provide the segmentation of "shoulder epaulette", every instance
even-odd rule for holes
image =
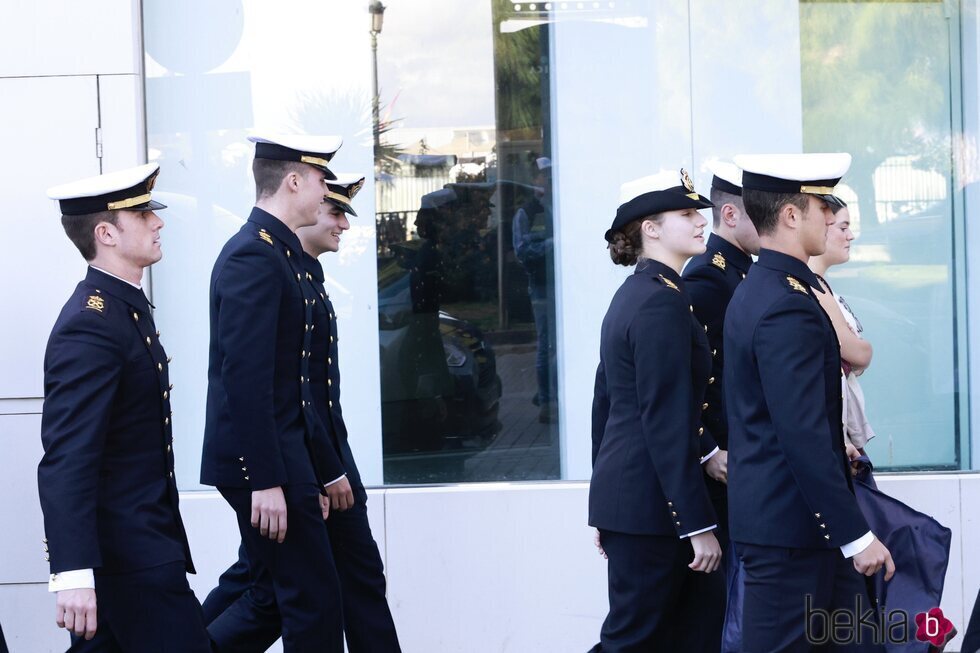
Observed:
[[[794,290],[800,292],[804,294],[809,294],[806,286],[797,279],[791,275],[787,275],[786,279],[790,287]]]
[[[258,235],[259,239],[271,246],[274,246],[274,243],[269,233],[263,228],[259,230]]]
[[[667,278],[663,275],[659,273],[659,277],[663,284],[672,289],[679,292],[679,287],[671,280]]]
[[[724,271],[726,268],[726,260],[720,252],[716,252],[713,256],[711,262],[714,265]]]

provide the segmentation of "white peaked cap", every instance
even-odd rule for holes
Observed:
[[[51,199],[58,200],[63,215],[82,215],[107,211],[122,210],[155,210],[167,208],[162,204],[151,199],[151,193],[159,173],[159,163],[150,163],[114,172],[91,177],[49,188],[46,195]]]
[[[619,203],[624,204],[637,197],[646,193],[665,190],[682,185],[678,170],[662,170],[657,173],[625,182],[621,185]]]
[[[87,178],[49,188],[47,192],[48,199],[61,200],[89,197],[94,197],[131,188],[141,183],[159,170],[159,164],[154,162],[126,169]]]
[[[776,193],[796,193],[831,194],[834,187],[849,168],[851,163],[851,155],[847,153],[806,153],[794,154],[737,155],[734,162],[743,170],[742,180],[743,188]]]
[[[707,167],[714,177],[716,177],[734,186],[741,188],[742,184],[742,170],[738,166],[731,162],[719,160],[708,162]]]
[[[256,131],[247,137],[250,142],[257,143],[263,143],[277,145],[298,151],[325,154],[335,154],[341,147],[344,139],[340,136],[332,135],[279,134],[270,132]]]

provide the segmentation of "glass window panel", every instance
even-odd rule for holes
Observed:
[[[954,72],[950,57],[958,58],[958,19],[943,2],[805,2],[800,3],[800,21],[804,147],[806,151],[847,151],[854,159],[839,193],[850,204],[856,238],[852,246],[850,263],[831,269],[829,281],[855,311],[875,349],[873,363],[861,380],[866,394],[869,420],[878,435],[867,448],[879,468],[958,468],[969,462],[958,444],[966,431],[964,374],[957,345],[957,329],[963,329],[963,302],[956,302],[956,288],[962,277],[963,243],[954,240],[954,192],[952,162],[952,135],[961,129],[953,105]]]
[[[505,22],[514,12],[511,1],[460,3],[451,0],[391,1],[378,47],[380,93],[379,146],[376,155],[377,188],[378,284],[384,472],[386,483],[551,479],[560,477],[555,336],[554,220],[550,175],[549,29],[547,22],[516,25]]]
[[[209,283],[212,267],[222,246],[248,216],[255,199],[251,167],[253,147],[245,138],[254,127],[287,133],[340,134],[346,142],[334,160],[335,171],[365,173],[368,183],[352,204],[359,214],[367,216],[373,189],[367,5],[302,0],[289,9],[263,0],[147,0],[142,3],[144,15],[148,160],[160,162],[162,173],[155,193],[169,207],[160,214],[167,224],[162,232],[164,257],[153,269],[153,298],[163,342],[174,359],[172,367],[176,471],[182,490],[198,489],[207,389],[209,333]],[[380,419],[376,410],[378,382],[375,295],[374,224],[354,217],[338,254],[323,256],[326,284],[339,319],[345,421],[362,478],[366,484],[380,484]],[[335,52],[344,52],[344,65],[326,65]],[[350,29],[333,29],[338,23]]]

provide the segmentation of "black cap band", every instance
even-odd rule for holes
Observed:
[[[273,143],[260,142],[256,143],[255,158],[306,163],[322,170],[327,174],[327,179],[334,180],[337,176],[326,166],[336,153],[322,153],[304,152]]]
[[[743,171],[742,180],[743,189],[774,193],[789,194],[809,193],[820,195],[831,195],[840,178],[836,178],[804,181],[784,179],[747,171]]]
[[[711,187],[720,191],[737,196],[742,196],[742,188],[714,174],[711,184]]]
[[[151,199],[151,191],[153,187],[158,173],[153,173],[150,177],[131,187],[90,197],[81,197],[59,200],[59,207],[63,215],[84,215],[123,209],[136,211],[161,209],[167,206]]]

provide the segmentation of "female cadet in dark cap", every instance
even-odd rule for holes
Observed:
[[[724,596],[722,574],[709,575],[720,565],[721,550],[713,532],[716,522],[700,466],[714,452],[701,449],[699,419],[711,370],[711,354],[703,328],[695,318],[679,272],[688,258],[705,251],[705,218],[697,211],[713,205],[697,193],[684,170],[647,177],[625,184],[616,217],[606,237],[614,264],[637,267],[615,294],[603,321],[593,408],[593,469],[589,500],[589,524],[598,529],[598,544],[608,559],[609,611],[594,652],[644,651],[651,652],[702,651],[698,612],[706,594],[705,583],[716,583]]]

